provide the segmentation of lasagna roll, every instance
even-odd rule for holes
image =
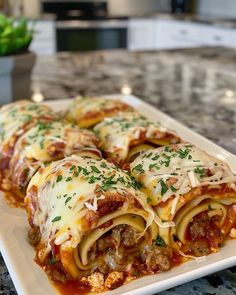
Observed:
[[[135,112],[130,113],[126,112],[118,115],[112,118],[107,118],[102,122],[95,126],[94,130],[101,141],[101,148],[105,156],[110,159],[115,163],[121,165],[126,162],[130,162],[142,152],[146,150],[149,150],[159,146],[167,145],[173,143],[178,143],[180,140],[178,136],[166,128],[159,124],[161,123],[149,121],[147,118],[140,114]]]
[[[24,197],[25,192],[28,182],[39,168],[52,161],[58,160],[71,155],[76,154],[85,155],[93,157],[101,157],[101,152],[96,147],[98,144],[98,139],[93,133],[87,130],[81,130],[76,126],[62,122],[38,122],[35,126],[22,135],[17,142],[14,149],[14,153],[10,163],[11,189],[19,195],[19,196]]]
[[[9,161],[12,156],[14,149],[15,144],[18,138],[38,122],[46,122],[58,119],[58,115],[52,111],[49,107],[40,104],[36,104],[29,101],[21,101],[3,106],[0,110],[0,173],[2,178],[6,171],[9,167]]]
[[[79,97],[74,99],[66,115],[66,117],[69,121],[79,125],[79,127],[84,128],[89,128],[95,125],[103,120],[104,118],[113,116],[120,112],[132,111],[132,107],[119,100],[113,99],[109,99],[102,97]]]
[[[27,191],[25,202],[31,227],[29,234],[30,239],[37,249],[37,259],[49,275],[52,280],[66,282],[71,281],[78,285],[85,283],[93,288],[92,280],[97,276],[102,279],[97,289],[91,289],[96,292],[117,287],[127,280],[134,278],[142,274],[153,273],[168,270],[171,266],[172,251],[167,247],[157,246],[155,242],[158,235],[158,228],[155,214],[153,210],[148,204],[145,195],[139,191],[139,183],[132,178],[126,173],[104,159],[90,159],[86,157],[74,156],[52,163],[44,168],[40,168],[30,181]],[[118,275],[120,278],[119,282],[112,279]]]
[[[159,234],[166,243],[180,250],[183,255],[202,256],[217,251],[222,244],[229,238],[236,238],[236,177],[231,171],[227,164],[213,157],[196,147],[190,144],[178,144],[159,148],[154,150],[145,152],[137,158],[130,164],[131,174],[144,186],[143,191],[147,194],[149,203],[154,208],[160,219],[174,222],[175,226],[171,228],[160,228]]]

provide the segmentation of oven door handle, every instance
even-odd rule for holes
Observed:
[[[93,21],[84,21],[72,20],[70,21],[56,21],[56,28],[59,29],[105,29],[127,29],[128,25],[128,22],[123,20],[122,21],[114,20]]]

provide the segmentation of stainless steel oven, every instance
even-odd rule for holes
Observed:
[[[58,21],[56,25],[57,45],[57,51],[85,51],[106,49],[123,48],[127,48],[127,21],[123,20],[94,20],[86,21]]]
[[[127,48],[127,18],[114,18],[108,15],[107,1],[96,1],[56,0],[42,0],[42,11],[45,13],[53,13],[56,17],[56,35],[57,51],[84,51],[119,48]]]

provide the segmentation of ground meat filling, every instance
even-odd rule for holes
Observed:
[[[142,261],[146,263],[147,269],[149,272],[153,272],[155,273],[159,271],[166,271],[170,269],[171,267],[171,258],[172,254],[170,249],[167,247],[160,247],[154,244],[152,245],[145,246],[141,254]]]
[[[211,251],[209,243],[207,239],[206,238],[203,238],[195,240],[191,242],[189,247],[193,253],[196,257],[206,256],[206,255],[210,254]]]
[[[38,227],[33,227],[29,229],[28,232],[27,238],[29,242],[32,246],[34,246],[38,245],[39,242],[41,237],[40,230],[40,228]]]
[[[123,231],[121,235],[122,239],[122,244],[123,244],[125,248],[130,248],[135,246],[137,242],[136,233],[132,228],[128,227],[126,227]]]
[[[189,225],[187,230],[186,237],[189,242],[189,247],[190,251],[193,255],[198,257],[207,255],[216,249],[218,249],[225,239],[225,238],[221,231],[217,225],[219,221],[219,216],[208,217],[208,212],[202,212],[194,217],[192,221]]]
[[[144,240],[143,238],[138,239],[136,230],[129,226],[123,225],[119,225],[98,240],[96,244],[96,255],[90,254],[90,258],[92,257],[96,262],[98,271],[105,275],[113,271],[122,271],[129,274],[142,275],[142,274],[155,273],[170,270],[172,263],[171,259],[172,255],[172,251],[167,247],[160,247],[154,244],[143,246],[142,244]]]

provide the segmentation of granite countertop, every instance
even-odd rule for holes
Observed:
[[[33,98],[39,100],[43,98],[48,99],[60,99],[82,95],[100,95],[105,94],[132,93],[153,105],[236,155],[236,51],[223,48],[198,48],[173,51],[147,52],[134,53],[125,51],[105,51],[94,53],[87,53],[75,54],[63,53],[53,56],[39,56],[33,75],[32,88],[34,92]],[[202,294],[229,295],[236,294],[236,267],[205,277],[161,293],[163,295],[198,295]],[[12,283],[3,261],[0,258],[0,294],[12,295],[16,294]]]
[[[217,17],[213,15],[209,15],[191,14],[186,14],[182,13],[172,14],[166,13],[168,14],[161,13],[159,13],[155,15],[156,18],[161,19],[169,19],[183,21],[196,23],[210,25],[216,26],[222,28],[228,28],[235,29],[236,27],[236,18],[231,18]]]
[[[126,16],[128,15],[108,15],[108,16],[107,20],[112,19],[123,20],[128,19],[126,20],[133,19],[148,19],[169,20],[173,20],[185,22],[190,22],[194,23],[210,25],[215,26],[220,28],[224,28],[235,29],[236,27],[236,18],[222,18],[214,16],[208,15],[203,15],[186,13],[158,13],[154,12],[154,13],[149,14]],[[42,14],[38,16],[39,17],[35,19],[31,19],[31,20],[36,21],[55,21],[56,23],[56,15],[52,14],[49,14],[45,13],[47,14]]]

